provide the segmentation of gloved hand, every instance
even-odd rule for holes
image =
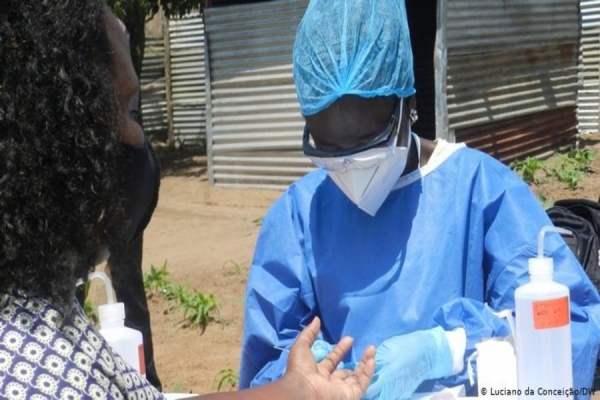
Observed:
[[[376,357],[376,370],[373,380],[366,393],[364,400],[383,399],[389,400],[410,398],[418,386],[425,380],[447,377],[462,371],[464,364],[464,355],[466,347],[466,334],[463,327],[451,332],[445,332],[440,326],[432,329],[417,331],[407,334],[395,336],[385,341],[377,348]]]
[[[321,340],[322,339],[317,339],[314,343],[311,348],[312,353],[317,363],[324,359],[329,353],[333,350],[334,346],[325,341]],[[354,362],[340,362],[336,369],[348,369],[352,370],[356,367]]]

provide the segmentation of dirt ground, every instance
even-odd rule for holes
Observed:
[[[262,218],[269,206],[281,193],[276,191],[219,188],[209,186],[206,170],[206,158],[189,151],[161,151],[160,155],[163,172],[159,201],[152,220],[145,233],[143,265],[147,271],[153,265],[160,268],[166,261],[170,281],[196,289],[205,294],[214,294],[220,306],[220,313],[214,316],[220,321],[210,323],[202,334],[201,329],[185,327],[182,311],[168,311],[173,304],[154,296],[150,301],[155,356],[155,360],[164,391],[202,393],[215,391],[222,377],[231,369],[237,377],[241,339],[244,297],[246,278],[256,238],[260,227],[256,220]]]
[[[213,293],[220,303],[219,322],[211,322],[203,334],[199,329],[186,327],[181,311],[169,311],[170,303],[155,296],[150,301],[156,365],[165,391],[203,393],[216,390],[218,383],[231,372],[237,377],[241,339],[245,282],[259,228],[256,220],[263,217],[269,206],[279,195],[277,191],[219,188],[208,186],[205,158],[192,150],[159,150],[163,171],[159,203],[152,220],[145,233],[144,252],[144,269],[149,272],[151,264],[160,268],[166,261],[170,281],[196,289],[206,294]],[[536,193],[542,193],[550,200],[569,197],[582,197],[596,200],[600,194],[600,135],[584,135],[580,144],[599,151],[591,170],[577,190],[571,191],[562,184],[547,182],[535,188]]]

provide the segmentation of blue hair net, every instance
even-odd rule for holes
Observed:
[[[298,28],[293,53],[294,79],[302,114],[306,116],[312,115],[326,108],[343,95],[351,94],[363,97],[390,96],[407,97],[415,93],[412,54],[404,0],[311,0]]]

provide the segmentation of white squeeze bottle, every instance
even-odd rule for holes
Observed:
[[[143,338],[141,332],[124,326],[125,313],[123,302],[116,303],[114,299],[112,285],[110,280],[106,274],[102,272],[94,272],[89,275],[89,279],[99,278],[104,281],[107,298],[107,304],[98,306],[99,320],[101,329],[99,331],[108,343],[121,357],[126,362],[145,377],[145,366],[143,342]]]
[[[551,226],[541,228],[538,238],[538,257],[529,259],[529,269],[530,281],[515,290],[516,336],[516,343],[518,386],[521,399],[566,399],[564,390],[570,390],[573,386],[569,287],[553,281],[554,264],[552,258],[544,257],[544,236],[549,231],[571,235],[570,231]]]

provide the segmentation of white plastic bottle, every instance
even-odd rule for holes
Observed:
[[[516,342],[518,385],[521,399],[566,399],[564,390],[570,390],[573,386],[570,314],[570,296],[568,287],[553,281],[554,264],[552,258],[544,257],[544,236],[548,231],[571,234],[570,231],[548,225],[540,231],[538,239],[538,257],[529,259],[529,268],[530,282],[521,286],[515,290],[516,324]]]
[[[101,329],[100,332],[109,344],[121,357],[126,362],[134,368],[141,374],[145,376],[145,366],[143,340],[141,332],[124,326],[125,312],[123,303],[115,303],[113,294],[111,281],[105,273],[101,272],[94,272],[89,275],[90,279],[95,278],[99,278],[103,280],[105,285],[107,297],[107,303],[98,307],[99,320]]]

